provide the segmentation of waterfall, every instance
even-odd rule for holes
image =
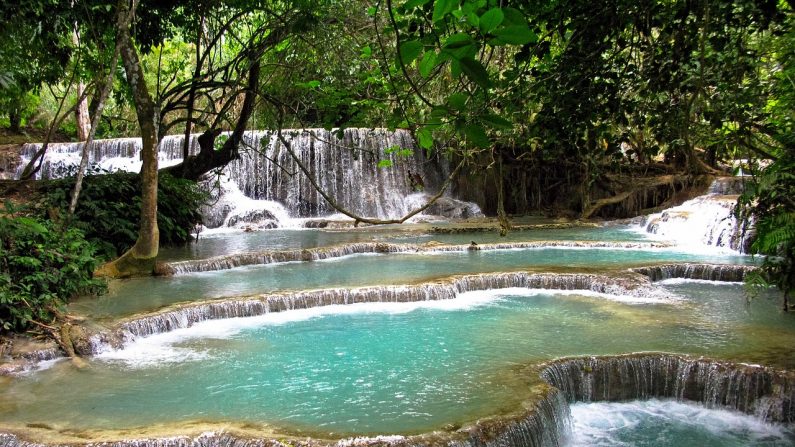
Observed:
[[[294,250],[267,251],[231,254],[204,259],[163,263],[158,266],[158,273],[164,275],[183,274],[231,269],[237,267],[299,261],[314,261],[337,258],[356,254],[379,253],[426,253],[463,252],[474,250],[482,251],[557,248],[590,249],[636,249],[647,250],[671,247],[663,243],[592,241],[533,241],[471,245],[459,245],[375,243],[352,243],[328,247]]]
[[[115,139],[94,140],[89,147],[89,165],[93,165],[101,171],[118,171],[139,172],[142,164],[140,157],[141,145],[141,138],[119,138]],[[42,166],[36,177],[37,179],[48,178],[59,178],[75,174],[82,155],[83,142],[73,142],[71,143],[50,143],[42,162]],[[160,143],[158,161],[160,168],[178,164],[182,159],[182,148],[184,137],[180,135],[164,136]],[[30,143],[23,145],[20,155],[21,160],[16,175],[17,179],[21,174],[23,169],[41,147],[42,143]],[[192,136],[190,148],[192,154],[198,151],[196,136]]]
[[[413,203],[407,203],[406,198],[416,191],[409,180],[409,176],[418,176],[416,188],[421,188],[421,182],[428,191],[437,191],[444,179],[446,169],[434,160],[427,159],[423,151],[416,148],[409,132],[400,130],[392,132],[382,129],[346,129],[340,139],[335,132],[320,129],[284,131],[284,133],[301,164],[311,172],[322,190],[334,198],[340,206],[358,215],[381,218],[396,217],[405,214]],[[256,199],[272,200],[282,203],[298,217],[306,217],[327,215],[336,212],[322,197],[306,177],[300,173],[300,168],[273,131],[248,132],[243,141],[253,149],[231,163],[225,170],[246,196]],[[377,167],[382,160],[386,160],[393,165],[389,169]],[[406,149],[410,154],[399,155]]]
[[[532,447],[556,447],[565,445],[571,433],[570,414],[570,409],[565,397],[560,391],[552,387],[547,387],[542,394],[534,399],[531,406],[524,410],[523,414],[513,418],[498,418],[491,420],[480,421],[473,427],[466,427],[459,431],[466,431],[469,435],[466,440],[447,442],[448,447],[511,447],[515,446]],[[413,445],[426,445],[424,443],[410,444]]]
[[[670,293],[653,287],[645,276],[629,272],[622,275],[608,276],[592,274],[509,272],[458,276],[433,282],[408,285],[373,286],[353,288],[336,288],[284,293],[277,293],[193,303],[123,320],[113,330],[92,336],[91,344],[94,354],[112,346],[119,346],[123,341],[192,326],[196,323],[210,320],[257,316],[269,313],[334,305],[381,302],[412,302],[455,299],[460,293],[499,289],[518,288],[593,292],[602,294],[633,297],[644,300],[668,300]]]
[[[641,225],[646,232],[657,235],[663,238],[675,240],[679,244],[692,248],[703,247],[715,247],[743,252],[746,250],[750,241],[743,232],[742,223],[738,221],[734,214],[737,197],[734,193],[743,185],[736,180],[726,180],[718,179],[711,185],[708,194],[689,200],[678,206],[670,208],[659,213],[649,215],[644,218]]]
[[[742,282],[747,274],[757,268],[753,266],[725,264],[705,264],[682,263],[678,264],[666,264],[635,268],[630,270],[648,276],[652,282],[675,278],[715,281],[730,282]]]
[[[700,358],[694,359],[675,354],[642,353],[629,355],[559,359],[544,366],[541,375],[543,379],[563,392],[569,401],[615,401],[657,398],[669,398],[698,402],[709,408],[726,408],[754,415],[767,422],[788,423],[795,422],[795,373],[753,365],[737,364]]]
[[[283,130],[283,134],[301,163],[317,181],[318,185],[342,207],[358,215],[376,218],[398,218],[418,207],[439,190],[450,171],[445,160],[438,157],[430,158],[414,145],[410,132],[402,130],[351,128],[341,132],[318,129]],[[249,131],[244,134],[239,158],[233,161],[223,170],[220,192],[216,191],[216,203],[204,211],[209,228],[220,226],[270,228],[288,220],[287,213],[280,213],[285,207],[290,217],[314,217],[330,215],[335,211],[316,190],[273,131]],[[139,172],[141,165],[140,157],[141,143],[139,137],[92,141],[89,152],[89,163],[101,170]],[[83,143],[51,143],[37,178],[57,178],[73,174],[80,160]],[[465,217],[483,216],[476,204],[455,200],[448,194],[427,210],[426,214],[448,217]],[[160,168],[181,163],[184,137],[180,135],[165,136],[159,145],[159,164]],[[21,152],[21,159],[17,166],[17,176],[42,144],[25,144]],[[191,137],[190,154],[198,151],[197,134]],[[6,163],[6,168],[11,170],[12,163]]]

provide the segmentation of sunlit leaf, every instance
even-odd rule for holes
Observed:
[[[444,16],[453,11],[458,5],[458,0],[436,0],[434,4],[434,9],[432,19],[433,22],[436,22],[444,18]]]
[[[503,22],[504,18],[504,14],[500,8],[492,8],[484,13],[480,18],[479,25],[481,31],[486,34],[491,32],[499,26]]]
[[[433,70],[438,64],[437,60],[436,53],[432,51],[427,51],[424,55],[422,59],[419,64],[419,68],[420,74],[424,77],[429,77]]]
[[[433,144],[433,138],[431,130],[426,127],[421,127],[416,133],[417,138],[419,146],[424,149],[428,149],[432,148]]]

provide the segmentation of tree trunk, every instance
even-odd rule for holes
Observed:
[[[77,137],[79,141],[88,141],[91,129],[91,125],[89,115],[87,98],[83,96],[85,89],[85,85],[82,81],[78,83],[77,92],[78,97],[82,97],[79,102],[75,111],[75,116],[77,131]]]
[[[88,130],[82,150],[81,161],[76,176],[74,189],[73,190],[68,213],[68,219],[71,219],[74,214],[82,187],[83,179],[87,168],[89,155],[89,149],[95,135],[97,127],[103,111],[105,103],[110,93],[118,60],[120,49],[118,42],[117,42],[108,70],[107,79],[101,83],[101,91],[97,98],[97,105],[94,111],[93,121],[89,125]]]
[[[157,108],[149,93],[144,79],[142,66],[131,37],[130,28],[137,2],[133,0],[131,7],[126,0],[118,0],[118,42],[121,57],[132,93],[141,134],[142,146],[141,152],[143,161],[141,172],[142,189],[140,222],[138,237],[134,246],[118,259],[100,267],[96,273],[99,276],[123,277],[149,275],[153,273],[159,246],[159,232],[157,222],[157,210],[158,164],[157,154],[158,142],[158,117]]]
[[[163,169],[169,173],[175,177],[193,180],[197,180],[205,173],[213,169],[224,166],[238,157],[238,149],[249,120],[253,113],[256,100],[260,71],[260,62],[252,61],[248,76],[243,105],[236,126],[229,138],[219,150],[215,150],[215,140],[221,133],[220,129],[209,129],[200,135],[198,139],[200,150],[198,154],[185,158],[181,164]]]
[[[15,133],[20,133],[21,129],[21,111],[13,107],[9,112],[10,130]]]
[[[76,129],[78,141],[88,141],[91,127],[90,118],[88,110],[88,102],[84,94],[85,90],[85,85],[82,80],[78,82],[77,89],[78,104],[75,110]],[[72,39],[74,44],[79,47],[80,43],[80,39],[76,24],[72,34]]]

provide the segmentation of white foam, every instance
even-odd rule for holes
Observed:
[[[685,202],[681,205],[667,209],[660,213],[649,215],[637,229],[642,232],[646,232],[648,237],[658,240],[671,241],[684,248],[690,253],[707,254],[717,253],[724,254],[737,254],[742,245],[739,223],[732,213],[736,199],[713,194],[701,196]]]
[[[651,290],[658,290],[661,294],[653,296],[635,296],[619,294],[614,294],[598,292],[587,290],[568,290],[546,289],[524,288],[505,288],[483,291],[467,292],[459,295],[459,297],[475,294],[487,297],[503,298],[509,296],[516,296],[531,297],[540,295],[553,296],[580,296],[600,299],[623,303],[624,304],[668,304],[680,301],[683,299],[675,294],[658,289]]]
[[[764,441],[771,443],[766,445],[789,445],[795,435],[784,427],[765,423],[751,416],[726,410],[709,409],[697,404],[653,399],[646,401],[639,401],[616,403],[578,403],[571,406],[571,415],[573,423],[573,433],[570,446],[626,446],[637,445],[633,441],[633,431],[650,431],[649,437],[657,437],[657,441],[667,440],[666,445],[682,445],[675,439],[670,439],[677,429],[699,432],[703,437],[713,437],[719,440],[735,440],[736,446]]]

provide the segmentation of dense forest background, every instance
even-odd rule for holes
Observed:
[[[111,276],[152,273],[164,224],[158,221],[158,191],[157,141],[165,135],[199,133],[201,150],[178,166],[168,169],[168,182],[193,182],[248,150],[241,143],[245,129],[378,127],[410,129],[418,149],[452,161],[458,194],[490,205],[484,211],[497,216],[507,231],[510,215],[539,211],[582,218],[633,216],[660,206],[677,193],[704,182],[704,176],[743,172],[754,176],[738,204],[738,215],[752,218],[758,235],[753,250],[767,255],[761,280],[777,284],[787,296],[795,280],[795,169],[793,121],[795,117],[795,36],[792,1],[631,0],[584,1],[442,0],[374,1],[368,0],[272,1],[32,0],[0,4],[0,126],[12,135],[31,131],[46,143],[24,172],[23,179],[34,176],[49,142],[60,137],[78,140],[126,136],[142,136],[144,168],[138,178],[98,187],[109,194],[87,193],[88,208],[78,208],[87,167],[85,162],[66,185],[44,188],[48,213],[7,208],[4,218],[4,254],[14,250],[16,216],[48,220],[46,231],[62,231],[77,226],[114,194],[137,196],[137,225],[126,233],[134,241],[108,257],[122,255],[100,271]],[[190,234],[173,218],[165,239],[179,242]],[[191,195],[184,207],[193,207],[201,195],[181,184],[169,190]],[[4,288],[14,284],[12,269],[4,268]],[[183,209],[174,212],[189,222],[196,217]],[[54,197],[59,198],[61,212],[52,213]]]

